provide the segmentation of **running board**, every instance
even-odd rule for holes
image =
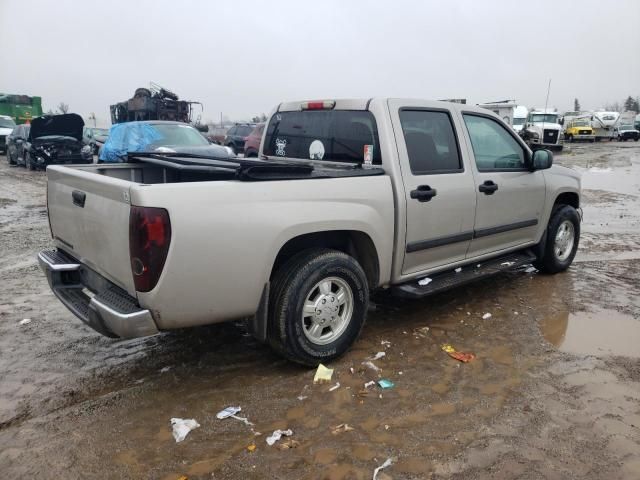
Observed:
[[[527,250],[509,254],[481,262],[476,262],[461,267],[459,273],[454,270],[441,272],[428,277],[432,280],[424,286],[419,284],[420,279],[415,279],[407,283],[392,287],[392,292],[394,296],[416,299],[478,280],[486,278],[498,273],[526,265],[531,263],[537,258],[531,251]]]

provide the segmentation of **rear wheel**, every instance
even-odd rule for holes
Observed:
[[[542,255],[534,264],[541,271],[547,273],[557,273],[566,270],[572,263],[576,253],[578,246],[580,234],[580,220],[577,210],[571,206],[565,205],[559,205],[553,211],[547,227],[546,236],[546,241]]]
[[[358,336],[364,324],[368,307],[369,293],[366,276],[362,268],[354,258],[342,252],[328,249],[311,249],[296,255],[281,268],[274,278],[270,295],[268,337],[270,345],[278,352],[294,362],[311,366],[337,358],[351,346]]]

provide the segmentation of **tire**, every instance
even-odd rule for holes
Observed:
[[[346,352],[357,338],[365,322],[369,300],[369,291],[366,276],[362,268],[354,258],[342,252],[328,249],[311,249],[300,253],[289,260],[276,274],[272,283],[269,307],[268,342],[275,351],[292,361],[307,366],[316,366],[321,362],[331,361]],[[307,317],[303,313],[305,303],[309,305],[315,304]],[[339,299],[341,291],[343,300]]]
[[[637,136],[635,139],[634,137],[634,141],[636,141],[636,143],[639,139]]]
[[[574,258],[578,247],[580,235],[580,218],[575,208],[567,205],[559,205],[554,208],[546,230],[546,240],[541,258],[534,262],[534,266],[543,272],[552,274],[564,271],[572,264]]]
[[[10,150],[8,150],[7,153],[7,160],[9,165],[15,165],[16,163],[17,162],[13,160],[13,157]]]
[[[27,153],[25,156],[25,166],[27,169],[32,171],[36,169],[35,165],[32,163],[31,159],[31,155]]]

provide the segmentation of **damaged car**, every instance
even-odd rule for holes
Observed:
[[[32,120],[31,127],[25,148],[25,166],[32,171],[39,168],[45,169],[48,164],[70,164],[93,163],[93,153],[91,147],[83,144],[83,133],[84,121],[78,114],[63,114],[61,115],[49,115],[38,117]]]

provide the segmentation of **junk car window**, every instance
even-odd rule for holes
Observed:
[[[155,124],[151,127],[157,131],[162,138],[154,143],[161,144],[167,146],[195,146],[208,145],[209,143],[197,130],[187,125],[161,124]]]
[[[470,115],[464,115],[464,119],[471,141],[477,168],[482,171],[491,170],[516,169],[525,169],[525,160],[524,151],[522,147],[502,126],[492,119],[485,117]]]
[[[248,126],[239,126],[237,130],[237,135],[242,136],[246,136],[250,134],[254,127]]]
[[[414,110],[402,110],[399,114],[412,173],[416,175],[443,172],[462,171],[462,167],[452,123],[449,114],[445,112]]]
[[[362,163],[381,164],[381,158],[376,120],[370,111],[330,110],[314,110],[310,111],[278,112],[271,118],[265,135],[264,154],[270,156],[352,163]]]

